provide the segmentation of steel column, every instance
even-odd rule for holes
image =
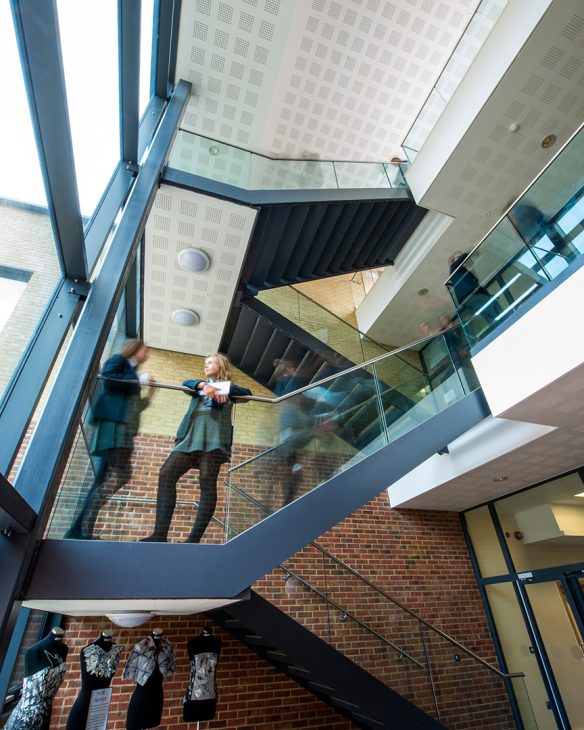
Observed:
[[[11,0],[13,14],[23,73],[45,186],[47,201],[62,268],[64,275],[85,280],[88,272],[85,253],[82,218],[79,203],[68,111],[56,6],[55,0]]]
[[[121,159],[128,163],[138,163],[139,94],[140,56],[141,0],[128,1],[118,0],[119,41],[120,109]]]

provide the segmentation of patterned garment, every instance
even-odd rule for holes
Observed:
[[[215,677],[215,673],[218,660],[218,654],[214,652],[204,652],[194,655],[191,659],[191,675],[189,683],[187,687],[183,702],[187,702],[193,700],[208,700],[216,698]]]
[[[40,730],[50,714],[52,699],[63,681],[66,670],[66,664],[61,660],[61,663],[41,670],[30,676],[24,678],[22,696],[18,704],[11,714],[5,726],[5,730]]]
[[[147,637],[136,645],[130,654],[122,676],[123,680],[134,680],[143,687],[152,674],[157,664],[161,673],[165,678],[173,674],[176,668],[175,651],[173,646],[167,639],[161,638],[158,649],[153,637]]]
[[[102,678],[112,678],[116,671],[118,666],[122,645],[114,643],[108,651],[104,650],[101,646],[94,644],[89,645],[84,648],[82,653],[86,671],[94,676]]]

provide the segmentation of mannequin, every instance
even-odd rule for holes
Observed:
[[[63,680],[66,669],[65,662],[69,648],[63,643],[62,638],[65,632],[59,627],[54,627],[47,637],[30,647],[25,653],[24,666],[24,679],[21,699],[11,714],[5,727],[11,730],[49,730],[50,726],[52,703],[53,698]]]
[[[215,716],[217,701],[217,694],[215,680],[215,672],[221,648],[221,640],[213,635],[211,626],[206,626],[200,635],[188,643],[188,652],[190,660],[191,672],[190,680],[184,696],[183,719],[188,722],[210,720]]]
[[[98,639],[84,647],[80,654],[80,659],[82,683],[80,692],[72,708],[67,721],[66,730],[85,730],[93,690],[104,689],[109,687],[118,666],[122,645],[113,642],[111,630],[104,630]]]
[[[134,679],[137,683],[129,703],[127,712],[126,725],[126,730],[141,730],[158,726],[161,720],[163,707],[163,683],[165,678],[174,674],[176,665],[174,646],[164,637],[161,629],[154,629],[150,636],[140,642],[133,648],[123,673],[123,679]]]

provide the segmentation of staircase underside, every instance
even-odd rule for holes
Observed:
[[[96,611],[100,601],[116,599],[133,599],[146,611],[160,599],[201,598],[228,598],[237,596],[262,576],[338,523],[485,417],[489,411],[481,391],[476,391],[330,479],[284,508],[274,513],[225,544],[169,544],[130,542],[45,540],[40,545],[38,558],[31,579],[23,597],[32,606],[44,600],[76,601],[92,599]]]
[[[390,266],[428,210],[416,205],[408,188],[351,189],[247,190],[170,168],[165,171],[162,182],[258,208],[258,214],[247,252],[239,285],[239,290],[255,293],[260,290],[374,268]]]
[[[439,730],[445,727],[377,679],[268,601],[252,591],[250,600],[209,612],[208,616],[260,656],[270,662],[316,696],[349,718],[360,727],[399,730]]]

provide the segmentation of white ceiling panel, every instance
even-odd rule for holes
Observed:
[[[158,192],[146,228],[145,236],[144,291],[144,333],[146,341],[153,347],[192,354],[203,355],[217,350],[234,294],[255,219],[256,210],[190,191],[163,185]],[[198,248],[209,256],[211,263],[209,270],[201,273],[191,273],[183,270],[178,264],[178,254],[186,248]],[[185,308],[195,311],[200,317],[199,324],[189,327],[175,325],[171,318],[173,310]]]

